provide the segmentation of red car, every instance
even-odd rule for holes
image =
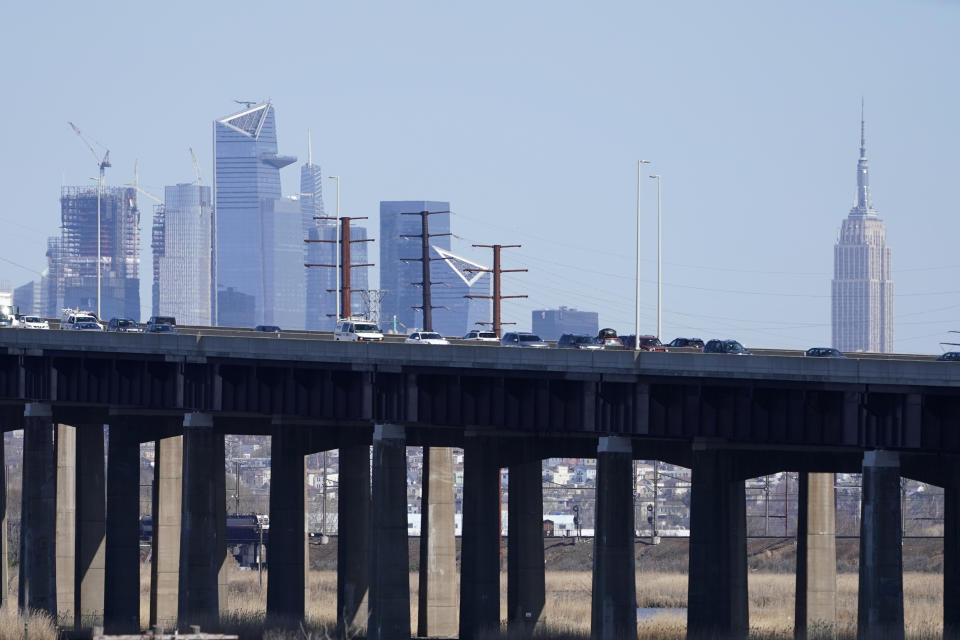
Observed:
[[[638,336],[639,346],[639,350],[643,351],[666,352],[666,348],[657,337],[648,335]]]

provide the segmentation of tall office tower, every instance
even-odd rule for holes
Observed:
[[[300,203],[303,225],[303,238],[315,241],[320,240],[330,241],[335,240],[335,225],[333,221],[314,219],[325,215],[322,193],[322,172],[320,166],[312,162],[312,146],[308,136],[308,161],[301,168],[300,193]],[[335,269],[326,267],[309,267],[306,273],[306,330],[332,330],[335,323]],[[327,242],[304,243],[304,264],[335,264],[334,244]]]
[[[13,292],[13,305],[18,312],[24,315],[32,315],[37,314],[40,307],[40,295],[41,287],[39,281],[29,281],[20,286],[15,288]]]
[[[155,208],[152,243],[154,254],[155,293],[153,314],[174,316],[179,324],[209,326],[212,322],[212,312],[210,300],[211,273],[212,200],[210,187],[194,184],[179,184],[165,187],[165,205]]]
[[[139,212],[136,202],[136,192],[134,188],[104,187],[100,199],[100,293],[102,318],[121,317],[140,319],[139,271]],[[61,191],[61,241],[60,248],[62,288],[62,306],[69,308],[77,307],[95,312],[97,308],[98,211],[96,187],[63,187]]]
[[[46,253],[47,265],[41,277],[41,306],[38,312],[46,318],[59,318],[63,307],[62,246],[62,238],[55,236],[50,236],[47,241],[47,249]]]
[[[277,325],[284,329],[301,330],[305,328],[306,314],[306,268],[304,264],[304,240],[302,224],[301,204],[298,199],[289,197],[274,201],[271,213],[263,219],[264,272],[264,308],[262,324]]]
[[[492,274],[483,270],[490,268],[432,245],[430,256],[441,259],[436,261],[438,276],[432,291],[432,304],[444,308],[434,310],[433,319],[433,329],[445,336],[460,337],[472,329],[490,328],[477,323],[492,323],[492,300],[482,298],[466,298],[467,295],[491,296]]]
[[[272,103],[266,102],[214,121],[214,146],[215,166],[214,189],[214,267],[215,322],[221,326],[248,326],[265,323],[266,248],[263,242],[264,226],[274,211],[274,203],[281,198],[280,169],[296,161],[295,157],[278,155],[275,117]],[[298,219],[297,231],[301,242],[300,228]]]
[[[864,122],[862,117],[860,151],[857,172],[857,201],[843,222],[835,249],[834,277],[832,283],[832,346],[842,351],[892,352],[893,348],[893,282],[891,278],[891,249],[886,246],[884,225],[870,201],[868,166],[865,147]]]
[[[595,336],[599,333],[598,312],[582,311],[561,306],[557,309],[537,310],[532,311],[532,332],[545,340],[556,340],[565,333],[570,333]]]
[[[395,321],[399,332],[406,333],[408,329],[423,328],[423,313],[413,308],[422,306],[422,288],[416,284],[423,280],[421,263],[416,261],[403,262],[404,258],[420,258],[422,253],[421,238],[402,236],[421,234],[421,216],[400,214],[404,213],[426,211],[450,212],[449,202],[431,201],[380,201],[380,288],[385,291],[381,303],[381,324],[386,329],[392,329]],[[429,217],[429,233],[434,234],[450,233],[450,213],[440,213]],[[446,251],[450,250],[450,236],[438,236],[429,240],[429,245]],[[438,282],[441,276],[441,269],[450,270],[447,266],[431,261],[431,281]],[[433,318],[435,324],[446,311],[442,309],[434,309]],[[440,287],[435,287],[430,293],[436,293]]]

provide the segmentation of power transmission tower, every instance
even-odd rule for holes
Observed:
[[[341,226],[339,242],[340,258],[340,265],[334,264],[305,263],[305,267],[324,267],[335,268],[340,267],[340,273],[336,275],[340,278],[340,304],[341,314],[347,317],[351,315],[351,268],[375,266],[371,263],[352,264],[350,248],[352,243],[367,242],[374,242],[372,238],[359,239],[353,240],[350,236],[350,220],[364,220],[368,217],[339,217]],[[305,239],[304,243],[312,243],[316,242],[338,244],[338,239],[331,240],[319,239],[315,240]],[[338,217],[314,216],[314,220],[338,220]]]
[[[501,294],[501,273],[527,272],[527,269],[515,269],[505,270],[501,268],[500,252],[502,248],[518,248],[523,245],[504,245],[496,244],[492,245],[474,244],[473,247],[493,248],[493,269],[464,269],[470,272],[488,272],[493,274],[493,296],[469,295],[464,296],[468,298],[493,299],[493,317],[492,322],[482,322],[477,324],[492,325],[494,331],[498,337],[502,337],[501,328],[503,324],[516,324],[514,323],[501,323],[501,300],[511,298],[527,298],[527,295],[519,295],[505,296]]]
[[[400,234],[403,238],[416,237],[421,238],[421,258],[401,258],[402,262],[422,261],[422,281],[413,285],[421,285],[423,289],[422,306],[414,306],[413,309],[421,308],[423,313],[423,331],[433,331],[432,320],[432,309],[441,307],[432,307],[431,292],[431,287],[434,283],[430,279],[430,261],[435,260],[440,260],[444,258],[429,258],[429,238],[453,235],[450,233],[430,234],[428,220],[429,215],[445,213],[450,213],[450,211],[422,211],[418,212],[403,212],[399,215],[419,215],[421,219],[421,234]]]
[[[363,301],[364,314],[367,319],[375,324],[379,325],[381,317],[381,302],[387,291],[380,289],[360,290]]]

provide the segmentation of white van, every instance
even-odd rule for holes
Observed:
[[[369,321],[364,319],[346,318],[338,321],[334,334],[334,341],[350,341],[363,342],[370,341],[383,342],[383,335],[375,323]]]

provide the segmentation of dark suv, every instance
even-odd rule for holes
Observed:
[[[742,344],[735,340],[726,340],[712,339],[707,342],[703,349],[703,353],[722,353],[738,355],[750,355],[750,352],[744,348]]]
[[[107,331],[140,333],[143,331],[139,324],[132,319],[124,318],[118,318],[114,317],[109,320],[107,327]]]
[[[676,338],[666,346],[680,348],[694,348],[701,352],[704,348],[704,341],[699,338]]]
[[[597,338],[586,335],[576,334],[563,334],[559,339],[556,346],[559,348],[570,348],[596,350],[603,348]]]

